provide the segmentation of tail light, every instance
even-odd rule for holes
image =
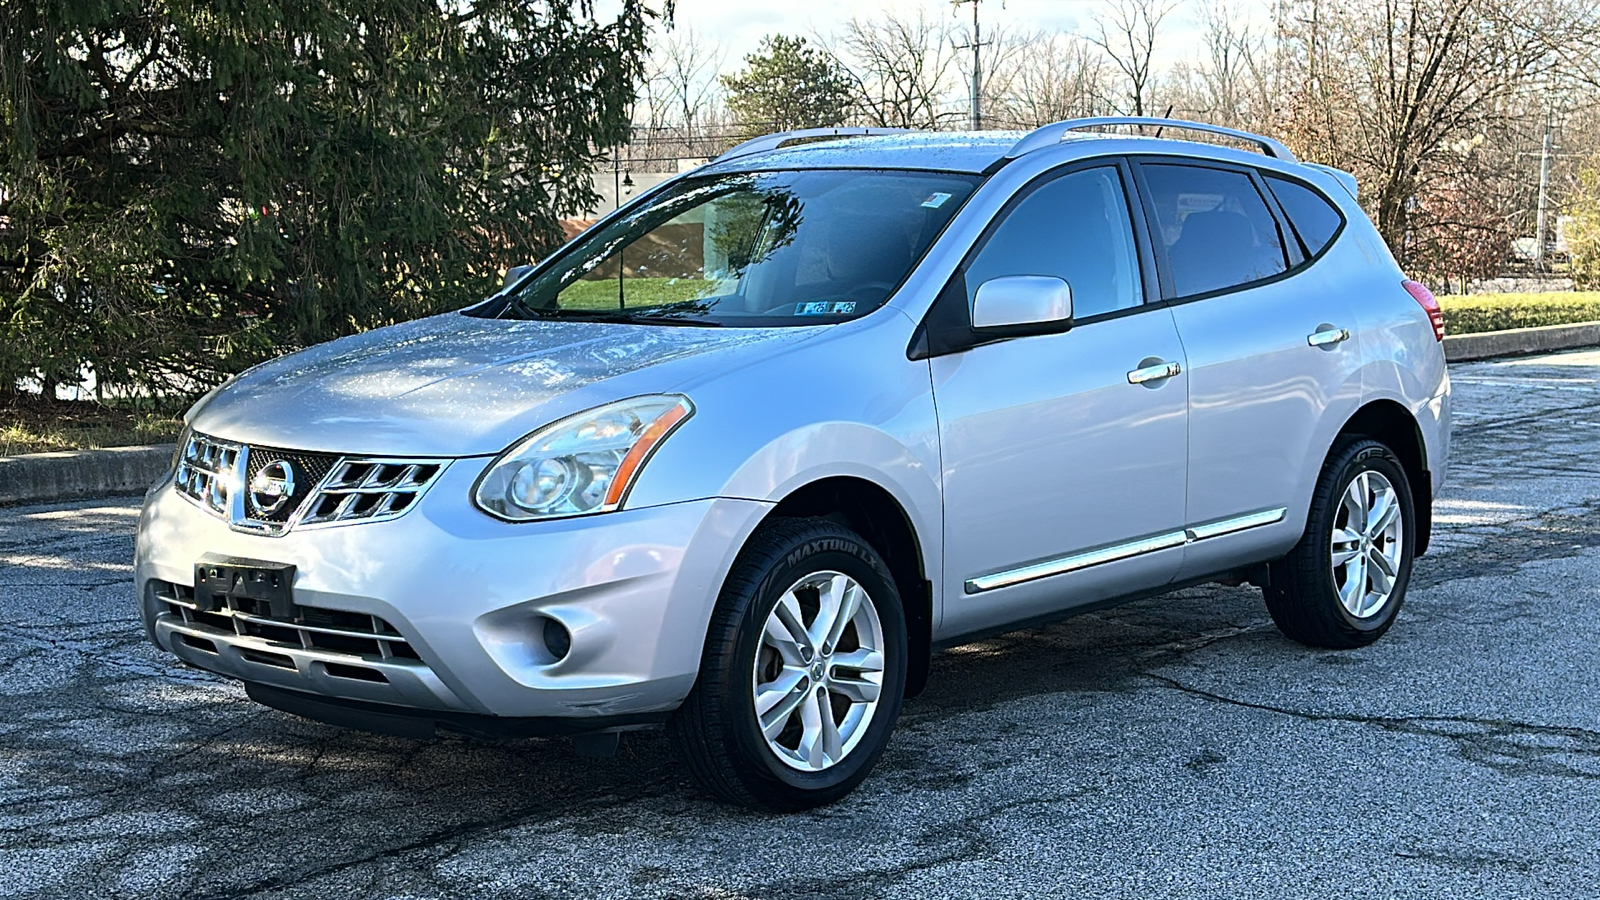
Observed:
[[[1409,294],[1419,303],[1426,312],[1430,321],[1437,341],[1442,341],[1445,336],[1445,326],[1441,308],[1437,300],[1428,288],[1422,284],[1409,279],[1403,281],[1402,285]]]

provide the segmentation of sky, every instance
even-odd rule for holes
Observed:
[[[958,12],[951,3],[937,0],[887,2],[866,0],[677,0],[676,23],[689,26],[724,45],[731,64],[742,59],[744,55],[755,50],[762,36],[772,33],[811,35],[832,32],[855,15],[867,17],[886,10],[915,13],[918,9],[965,22],[971,21],[971,5],[963,5]],[[1026,30],[1074,30],[1089,19],[1085,12],[1097,4],[1089,0],[1004,0],[982,0],[979,19],[986,28],[997,23]]]
[[[744,56],[756,50],[762,36],[774,33],[808,36],[834,32],[854,15],[869,18],[888,10],[913,14],[920,10],[969,23],[972,7],[964,4],[957,10],[949,0],[737,0],[676,0],[675,25],[690,28],[725,52],[724,71],[740,70]],[[1090,28],[1095,12],[1105,6],[1105,0],[981,0],[980,21],[985,30],[997,25],[1013,31],[1055,30],[1084,32]],[[1181,0],[1164,24],[1157,45],[1157,65],[1169,63],[1194,51],[1201,0]],[[597,11],[603,15],[606,2],[597,3]]]

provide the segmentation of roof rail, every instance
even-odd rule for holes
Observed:
[[[833,127],[795,130],[771,134],[749,140],[739,144],[717,157],[714,162],[719,163],[759,153],[778,149],[787,144],[802,141],[831,138],[861,137],[901,133],[906,133],[912,129],[869,127]]]
[[[1257,146],[1268,156],[1291,162],[1296,161],[1294,154],[1282,143],[1274,139],[1236,129],[1188,121],[1153,117],[1109,116],[1072,119],[1043,126],[1033,131],[1014,145],[1005,157],[1014,159],[1027,153],[1060,143],[1072,131],[1128,125],[1149,126],[1203,132],[1228,136]]]

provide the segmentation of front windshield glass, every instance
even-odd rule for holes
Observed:
[[[762,326],[824,323],[858,317],[883,304],[976,186],[976,176],[944,173],[839,170],[746,173],[683,181],[629,214],[582,235],[552,261],[473,314],[506,318],[596,319],[669,324]]]

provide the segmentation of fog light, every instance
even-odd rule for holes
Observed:
[[[545,618],[543,628],[543,640],[547,650],[556,662],[565,658],[571,649],[571,635],[568,629],[560,622],[552,618]]]

